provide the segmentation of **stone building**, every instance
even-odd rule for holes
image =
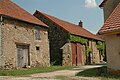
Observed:
[[[64,21],[52,16],[46,14],[39,11],[37,11],[34,13],[34,17],[35,16],[49,26],[48,36],[50,43],[50,58],[51,64],[67,66],[75,65],[76,66],[87,64],[100,63],[100,58],[102,62],[102,57],[100,52],[96,46],[99,41],[102,41],[102,39],[91,33],[83,28],[82,23],[81,21],[79,24],[79,26],[68,22]]]
[[[103,3],[105,4],[101,4],[100,6],[103,7],[103,8],[105,12],[104,11],[105,15],[104,13],[106,20],[105,18],[105,22],[103,26],[99,31],[98,33],[101,35],[103,35],[105,40],[106,45],[107,61],[108,70],[112,72],[112,73],[119,74],[120,74],[120,61],[119,63],[120,59],[120,0],[105,0],[107,1]],[[108,10],[112,9],[113,10],[107,13],[107,9],[110,9]],[[109,14],[109,18],[108,16]]]
[[[46,25],[35,17],[26,11],[21,8],[10,0],[0,0],[0,67],[9,69],[7,68],[25,67],[29,66],[34,67],[39,67],[50,66],[50,62],[49,47],[48,34],[47,29],[48,31],[48,26]]]

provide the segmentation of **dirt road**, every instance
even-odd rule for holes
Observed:
[[[74,79],[75,80],[82,80],[80,79],[85,80],[101,80],[99,79],[88,77],[81,77],[75,76],[78,72],[88,69],[97,67],[101,67],[104,65],[85,65],[87,66],[83,66],[79,68],[75,68],[70,70],[63,70],[51,72],[45,73],[32,74],[28,76],[20,76],[16,77],[12,76],[0,76],[0,80],[61,80],[59,79],[55,79],[56,76],[62,76]]]

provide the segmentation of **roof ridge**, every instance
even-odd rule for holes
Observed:
[[[74,25],[78,26],[77,24],[74,24],[74,23],[69,22],[59,18],[55,16],[49,15],[43,12],[40,12],[40,11],[36,10],[38,12],[42,14],[44,14],[55,18],[68,23]],[[81,27],[81,28],[83,28]],[[33,15],[34,15],[34,14]],[[80,26],[79,26],[80,27]]]

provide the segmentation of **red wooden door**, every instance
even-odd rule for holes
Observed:
[[[82,63],[82,54],[81,50],[82,46],[81,48],[82,45],[79,43],[71,43],[72,47],[72,65],[77,66],[81,65]]]
[[[76,43],[71,43],[72,49],[72,65],[75,66],[77,65],[77,54]]]

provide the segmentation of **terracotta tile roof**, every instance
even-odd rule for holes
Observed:
[[[103,26],[99,31],[100,34],[111,32],[120,30],[120,2],[114,10],[106,21]]]
[[[0,15],[3,15],[8,16],[12,18],[13,18],[27,22],[34,24],[41,25],[47,27],[47,25],[42,22],[35,17],[34,16],[23,9],[21,8],[17,5],[11,1],[9,0],[0,0]]]
[[[80,36],[85,37],[96,40],[103,40],[85,29],[77,25],[64,21],[52,16],[46,14],[38,11],[37,11],[33,14],[36,15],[42,15],[43,16],[50,21],[54,23],[52,24],[54,24],[66,31],[72,34]]]
[[[107,1],[109,0],[103,0],[101,4],[100,3],[99,7],[103,7],[106,2]]]

